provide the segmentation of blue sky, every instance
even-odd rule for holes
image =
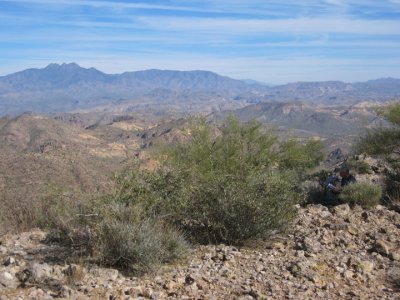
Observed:
[[[52,62],[75,62],[85,67],[94,67],[107,73],[114,73],[155,68],[163,69],[190,70],[198,69],[209,70],[238,79],[251,79],[274,84],[297,81],[341,80],[351,82],[386,77],[400,77],[400,0],[313,0],[307,1],[285,0],[233,0],[229,1],[205,0],[134,1],[84,0],[0,0],[0,76],[31,67],[43,67]]]

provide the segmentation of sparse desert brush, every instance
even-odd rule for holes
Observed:
[[[47,240],[56,241],[68,247],[80,254],[89,255],[103,265],[116,267],[137,273],[152,271],[162,263],[179,258],[186,252],[188,245],[181,233],[172,226],[167,224],[157,216],[147,217],[139,206],[128,206],[110,195],[92,195],[84,197],[77,201],[73,200],[59,188],[52,186],[48,194],[42,202],[43,207],[42,214],[38,220],[38,224],[45,228],[51,230]]]
[[[295,215],[295,204],[305,201],[305,194],[301,190],[298,183],[304,171],[318,162],[321,148],[318,144],[290,142],[290,147],[284,147],[272,133],[264,131],[260,124],[255,122],[244,124],[232,117],[224,122],[217,136],[211,134],[212,126],[203,119],[193,121],[189,140],[162,147],[157,150],[159,167],[151,170],[143,169],[139,160],[117,175],[113,191],[107,194],[71,202],[64,197],[49,198],[46,207],[47,220],[60,241],[74,249],[82,249],[96,257],[104,264],[141,272],[152,270],[161,263],[181,257],[187,249],[187,240],[203,243],[239,243],[249,238],[268,237],[271,231],[284,231],[290,224]],[[287,153],[285,149],[297,150]]]
[[[388,105],[376,108],[377,113],[389,121],[393,125],[389,128],[378,128],[368,131],[363,135],[360,138],[354,147],[355,153],[365,153],[383,158],[390,166],[391,170],[386,174],[385,183],[386,187],[385,192],[390,200],[389,202],[398,200],[400,193],[400,123],[400,102],[396,102]]]
[[[367,174],[371,172],[371,168],[369,164],[366,162],[361,160],[357,160],[351,159],[353,160],[348,160],[346,161],[346,165],[352,170],[359,174]]]
[[[396,168],[394,168],[389,172],[387,173],[385,189],[387,194],[389,197],[389,203],[399,203],[400,201],[400,167]]]
[[[188,246],[186,241],[180,233],[174,228],[164,224],[160,220],[154,219],[141,220],[140,222],[129,222],[123,220],[105,219],[100,224],[100,247],[101,259],[104,264],[114,266],[125,269],[131,269],[137,273],[140,273],[152,271],[162,263],[169,262],[181,257],[185,254]]]
[[[37,212],[36,208],[38,204],[38,200],[27,198],[15,199],[11,193],[0,193],[0,235],[9,232],[21,232],[29,230],[37,226],[36,224],[37,218]]]
[[[389,128],[378,128],[368,131],[361,137],[354,147],[356,152],[360,153],[364,152],[373,155],[377,155],[382,156],[390,160],[390,157],[394,154],[400,155],[400,102],[392,103],[392,104],[381,107],[376,108],[377,113],[392,123],[393,126]]]
[[[344,187],[342,193],[341,191],[340,197],[344,202],[353,205],[359,205],[365,208],[372,208],[380,203],[382,195],[382,188],[377,185],[373,185],[366,183],[356,183],[354,184],[350,184]]]
[[[141,170],[138,166],[119,175],[116,196],[119,201],[130,206],[141,206],[146,214],[164,215],[169,222],[178,226],[186,232],[190,240],[203,243],[216,242],[236,243],[249,238],[268,236],[271,230],[282,230],[289,225],[295,214],[294,205],[305,200],[305,194],[300,191],[298,183],[305,169],[312,167],[321,159],[321,144],[314,141],[303,144],[293,141],[281,144],[272,132],[265,131],[258,122],[240,123],[235,117],[228,117],[220,128],[219,136],[212,135],[212,126],[203,119],[193,121],[190,140],[165,147],[160,152],[161,165],[158,169],[151,171]]]

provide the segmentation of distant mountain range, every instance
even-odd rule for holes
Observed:
[[[317,106],[302,102],[265,102],[249,105],[243,108],[230,111],[226,111],[214,114],[219,119],[224,119],[227,115],[231,114],[235,115],[245,122],[255,120],[278,129],[290,130],[296,130],[296,136],[320,136],[322,137],[358,135],[364,129],[382,125],[387,125],[385,121],[377,116],[372,106],[366,103],[350,106],[325,106],[321,105]]]
[[[133,105],[134,107],[138,104],[160,102],[185,102],[187,98],[204,100],[215,97],[220,98],[232,98],[244,91],[251,92],[256,88],[241,81],[222,76],[206,71],[172,71],[152,70],[133,72],[128,72],[116,75],[105,74],[93,68],[87,69],[81,67],[74,63],[69,64],[51,64],[42,69],[30,69],[5,76],[0,78],[0,115],[9,114],[13,115],[28,111],[43,113],[64,112],[75,110],[92,108],[98,106],[110,105],[114,106],[120,104],[126,109]],[[130,105],[126,105],[127,100]]]
[[[314,82],[303,82],[291,83],[279,86],[271,87],[264,97],[271,101],[295,101],[299,100],[304,101],[309,101],[326,104],[347,104],[351,103],[353,104],[362,101],[376,101],[380,102],[389,100],[400,99],[400,79],[388,78],[379,79],[356,83],[346,83],[338,81]]]
[[[120,74],[106,74],[93,68],[85,69],[74,63],[68,64],[51,64],[42,69],[30,69],[0,77],[0,115],[16,115],[26,111],[32,111],[40,113],[55,113],[98,109],[109,111],[133,111],[139,107],[151,107],[165,110],[165,105],[172,105],[175,109],[186,110],[191,112],[204,110],[204,104],[208,107],[212,106],[214,110],[237,108],[249,103],[256,103],[268,101],[307,101],[325,104],[354,103],[367,100],[380,102],[400,98],[400,79],[387,78],[352,84],[337,81],[329,82],[302,82],[276,86],[267,86],[248,81],[242,81],[223,76],[207,71],[185,71],[151,70],[132,72],[127,72]]]

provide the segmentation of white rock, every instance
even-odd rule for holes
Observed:
[[[1,272],[0,273],[0,289],[2,288],[6,288],[13,289],[18,287],[19,283],[18,279],[10,273],[5,271]]]
[[[91,274],[102,278],[102,279],[108,281],[106,280],[115,281],[118,277],[119,273],[118,270],[113,269],[101,268],[94,268],[90,270],[90,272]]]
[[[347,204],[342,204],[337,206],[336,206],[333,208],[335,215],[342,217],[347,217],[351,210],[349,205]]]
[[[33,278],[38,281],[41,281],[46,278],[50,278],[53,277],[54,273],[54,269],[49,265],[45,263],[42,264],[37,262],[33,262],[30,267],[30,268],[32,275]]]

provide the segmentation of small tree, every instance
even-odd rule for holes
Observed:
[[[302,202],[306,196],[298,189],[299,174],[318,163],[321,157],[322,145],[314,141],[305,144],[301,144],[293,140],[284,145],[278,142],[277,137],[270,132],[264,130],[260,123],[252,122],[244,124],[231,116],[226,119],[216,135],[211,125],[203,118],[194,121],[191,127],[189,140],[164,147],[159,156],[160,168],[154,171],[133,170],[133,175],[122,175],[120,198],[123,202],[146,207],[147,213],[164,215],[166,219],[182,228],[192,240],[204,243],[213,242],[235,243],[253,237],[267,236],[271,230],[283,229],[289,224],[295,213],[294,204]]]
[[[319,140],[310,140],[304,145],[299,143],[292,139],[283,143],[281,146],[282,150],[279,157],[280,165],[281,169],[288,169],[302,171],[311,168],[319,163],[323,159],[323,155],[321,151],[322,145]]]

